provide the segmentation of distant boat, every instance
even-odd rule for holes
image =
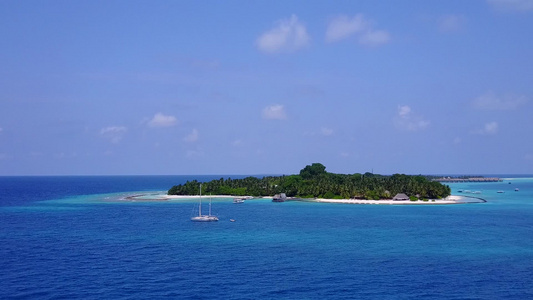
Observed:
[[[274,195],[274,196],[272,200],[274,202],[285,202],[287,198],[285,193],[280,193],[282,194],[278,194]]]
[[[201,187],[201,183],[200,185],[200,189],[199,208],[199,212],[198,216],[193,217],[192,216],[191,221],[198,222],[208,222],[217,221],[219,220],[217,216],[211,215],[211,199],[210,197],[209,207],[209,211],[208,215],[202,215],[201,209],[202,205],[202,200]]]
[[[481,194],[481,191],[473,191],[475,192],[471,192],[474,194]]]
[[[502,190],[498,191],[496,192],[498,193],[504,193],[504,191],[500,191]]]
[[[515,191],[519,191],[519,188],[515,188]]]
[[[245,202],[246,198],[247,197],[236,197],[238,198],[234,198],[233,201],[234,204],[240,204]]]

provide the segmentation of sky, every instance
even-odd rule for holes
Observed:
[[[20,1],[4,0],[0,2],[0,175],[173,175],[224,174],[296,174],[309,163],[322,163],[329,172],[348,174],[370,172],[380,174],[533,174],[533,0],[366,1],[288,1],[85,1]]]

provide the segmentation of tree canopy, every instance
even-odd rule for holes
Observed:
[[[312,165],[308,165],[303,169],[300,171],[300,175],[302,178],[307,180],[310,179],[318,177],[318,176],[327,174],[326,170],[325,172],[326,167],[323,165],[319,163],[313,163]]]
[[[202,188],[205,194],[245,196],[272,196],[276,194],[283,193],[290,197],[315,198],[348,198],[371,199],[377,200],[382,199],[389,199],[398,193],[404,193],[412,197],[418,197],[424,199],[436,199],[445,197],[451,194],[449,186],[430,180],[426,177],[419,175],[415,176],[400,174],[389,176],[379,175],[370,173],[338,174],[326,172],[326,167],[319,163],[314,163],[302,169],[298,175],[268,176],[261,178],[251,176],[241,179],[222,178],[202,183]],[[176,185],[169,189],[168,195],[198,195],[200,182],[195,181],[188,181],[184,184]]]

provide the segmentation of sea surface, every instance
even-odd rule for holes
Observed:
[[[506,178],[503,182],[451,184],[453,194],[460,195],[466,190],[481,192],[472,196],[484,198],[488,202],[451,205],[362,205],[296,202],[274,203],[269,200],[248,200],[243,204],[233,204],[230,199],[212,198],[212,209],[221,221],[210,223],[190,222],[198,200],[146,201],[127,201],[124,197],[141,194],[150,195],[166,191],[173,185],[195,179],[206,181],[222,176],[92,176],[88,177],[0,177],[0,299],[367,299],[533,299],[533,176],[521,178]]]

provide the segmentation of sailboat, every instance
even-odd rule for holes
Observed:
[[[200,194],[199,207],[199,211],[198,216],[193,217],[192,216],[191,221],[198,222],[208,222],[217,221],[219,220],[217,216],[211,215],[211,199],[210,197],[209,208],[209,214],[207,215],[202,215],[201,206],[202,208],[202,202],[201,187],[201,183],[200,186]]]

